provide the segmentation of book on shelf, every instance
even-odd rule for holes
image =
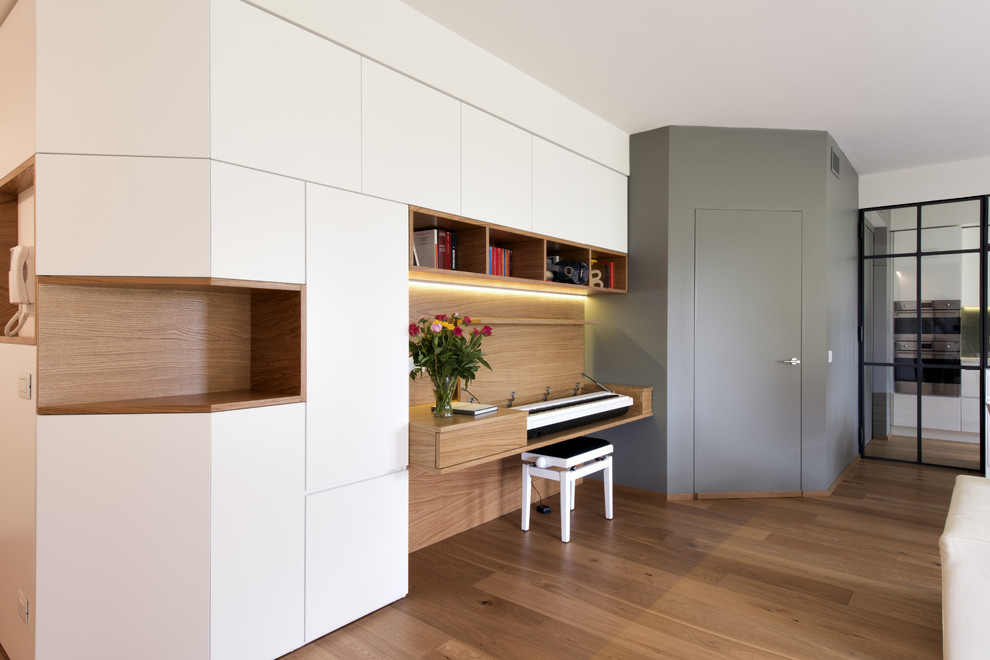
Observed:
[[[414,260],[415,265],[434,268],[451,270],[456,267],[456,232],[438,228],[429,228],[414,231],[413,238]]]
[[[414,249],[420,266],[437,268],[438,240],[438,230],[433,229],[414,230],[413,238]]]
[[[488,274],[503,276],[511,276],[511,250],[494,246],[489,246],[488,259]]]

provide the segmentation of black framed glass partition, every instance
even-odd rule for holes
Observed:
[[[862,210],[860,214],[860,360],[860,450],[861,456],[983,471],[986,459],[987,407],[987,292],[988,200],[987,196]]]

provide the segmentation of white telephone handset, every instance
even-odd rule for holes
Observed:
[[[30,246],[19,245],[10,249],[9,295],[10,303],[19,305],[19,311],[6,325],[4,332],[6,336],[16,336],[23,326],[28,316],[28,305],[33,302],[33,288],[34,266]]]

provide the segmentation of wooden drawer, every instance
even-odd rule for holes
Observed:
[[[410,406],[410,465],[421,470],[433,472],[515,449],[522,451],[526,446],[527,439],[526,428],[527,415],[522,411],[500,408],[496,412],[476,417],[457,415],[447,418],[433,418],[430,404]]]

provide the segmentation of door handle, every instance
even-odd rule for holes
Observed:
[[[792,365],[793,366],[800,364],[802,362],[798,359],[792,357],[791,359],[782,361],[783,363]]]

